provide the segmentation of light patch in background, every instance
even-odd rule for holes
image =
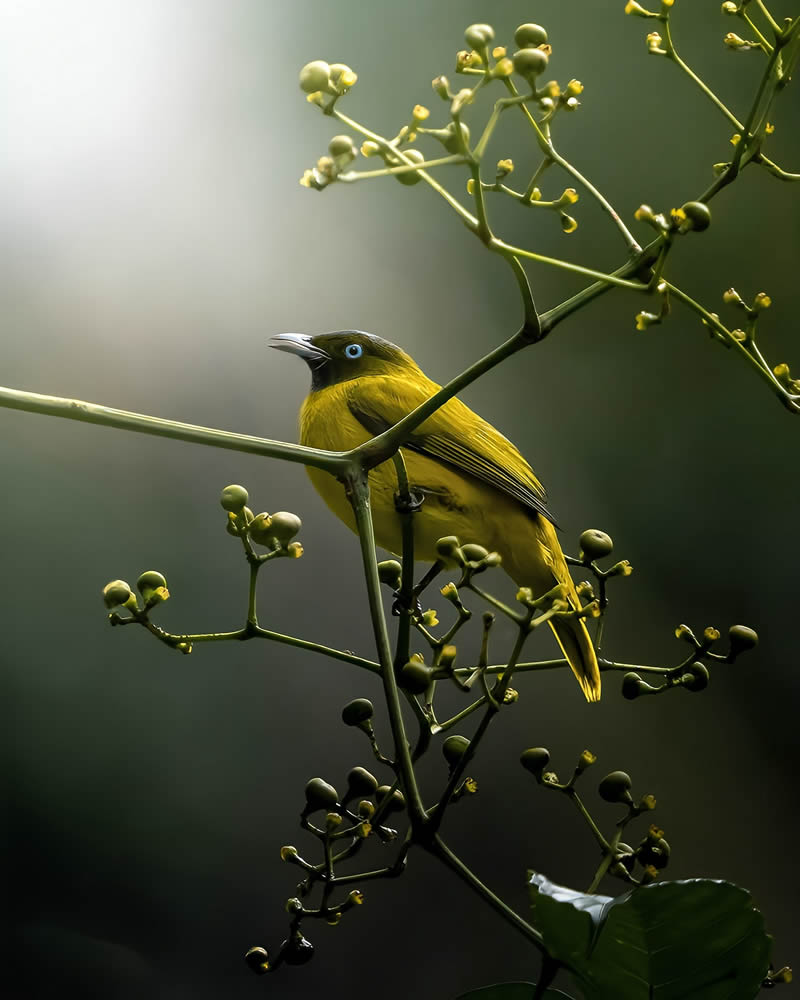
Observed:
[[[55,197],[77,180],[102,176],[106,161],[113,155],[115,169],[137,170],[137,150],[145,133],[160,121],[171,91],[170,4],[143,1],[132,5],[89,0],[58,4],[44,0],[6,1],[0,7],[0,59],[2,67],[4,154],[7,190],[14,190],[14,197],[33,204],[41,197]]]

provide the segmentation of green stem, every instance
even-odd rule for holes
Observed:
[[[387,176],[403,174],[415,171],[430,169],[438,166],[458,164],[466,162],[462,155],[450,155],[445,157],[426,161],[420,164],[404,163],[399,166],[388,167],[367,171],[349,171],[338,175],[336,180],[346,183],[352,183],[360,180],[377,178]]]
[[[592,183],[572,164],[557,151],[548,135],[542,130],[525,104],[521,104],[521,109],[535,133],[540,147],[547,158],[556,163],[582,185],[598,203],[603,211],[609,215],[621,234],[631,253],[639,253],[641,248],[612,205]],[[507,77],[504,82],[511,95],[518,96],[515,84]]]
[[[345,480],[348,497],[353,507],[360,544],[371,618],[395,751],[395,758],[412,825],[425,821],[426,815],[417,783],[404,723],[381,594],[381,586],[378,574],[373,524],[370,506],[370,492],[366,473]]]
[[[524,935],[526,939],[542,952],[544,952],[543,938],[539,931],[526,921],[485,885],[471,870],[446,844],[437,833],[427,850],[440,860],[510,924]]]
[[[678,54],[672,38],[669,17],[665,17],[664,22],[664,42],[668,57],[684,72],[730,122],[737,130],[741,130],[743,126],[738,119],[719,98]]]
[[[20,410],[147,434],[300,463],[340,475],[351,468],[351,459],[341,453],[310,448],[299,445],[184,423],[108,407],[80,400],[50,396],[8,388],[0,387],[0,406]]]
[[[687,294],[677,287],[667,282],[667,286],[672,296],[682,302],[699,315],[703,317],[710,326],[725,337],[726,341],[750,364],[769,385],[787,407],[794,412],[800,412],[800,406],[778,381],[770,369],[762,365],[756,357],[748,351],[744,345],[731,336],[730,331],[712,314]]]
[[[258,625],[257,614],[257,583],[258,573],[261,563],[254,561],[249,561],[249,572],[248,610],[247,617],[248,622],[256,626]]]
[[[564,260],[543,255],[507,244],[496,238],[491,241],[490,249],[509,252],[514,255],[533,260],[588,277],[619,287],[625,288],[639,292],[647,291],[647,286],[639,282],[630,281],[617,277],[614,273],[608,274],[581,265],[573,264]]]
[[[767,7],[763,0],[754,0],[775,34],[779,35],[782,30]]]
[[[399,671],[409,658],[411,622],[414,610],[414,532],[412,498],[406,467],[402,451],[398,450],[393,456],[398,483],[396,498],[403,509],[399,512],[402,535],[402,568],[399,598],[399,621],[394,662],[395,669]]]

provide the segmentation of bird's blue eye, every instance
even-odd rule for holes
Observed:
[[[344,351],[346,357],[350,359],[355,359],[359,357],[363,354],[363,349],[361,345],[357,344],[348,344]]]

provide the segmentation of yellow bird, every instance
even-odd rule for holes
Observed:
[[[445,535],[457,535],[462,543],[475,542],[501,554],[503,568],[518,585],[529,586],[537,597],[559,584],[566,585],[569,604],[577,610],[580,603],[546,505],[546,495],[532,469],[512,443],[458,399],[453,397],[414,431],[402,448],[411,487],[426,498],[414,520],[416,558],[434,561],[436,540]],[[273,336],[270,346],[302,357],[311,370],[312,386],[299,414],[301,443],[310,447],[339,451],[352,449],[396,423],[439,389],[403,350],[383,339],[357,330],[313,336],[290,333]],[[551,619],[549,623],[588,701],[599,701],[602,685],[595,651],[583,620],[572,616]],[[381,547],[398,554],[402,547],[400,521],[393,502],[398,483],[393,463],[389,460],[370,471],[371,503],[376,540]],[[331,510],[354,531],[356,522],[342,485],[327,472],[308,467],[311,482]]]

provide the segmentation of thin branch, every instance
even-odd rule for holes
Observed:
[[[43,395],[0,386],[0,406],[18,410],[69,419],[220,448],[300,463],[340,475],[349,469],[351,460],[341,453],[310,448],[305,446],[205,427],[108,407],[80,400]]]

